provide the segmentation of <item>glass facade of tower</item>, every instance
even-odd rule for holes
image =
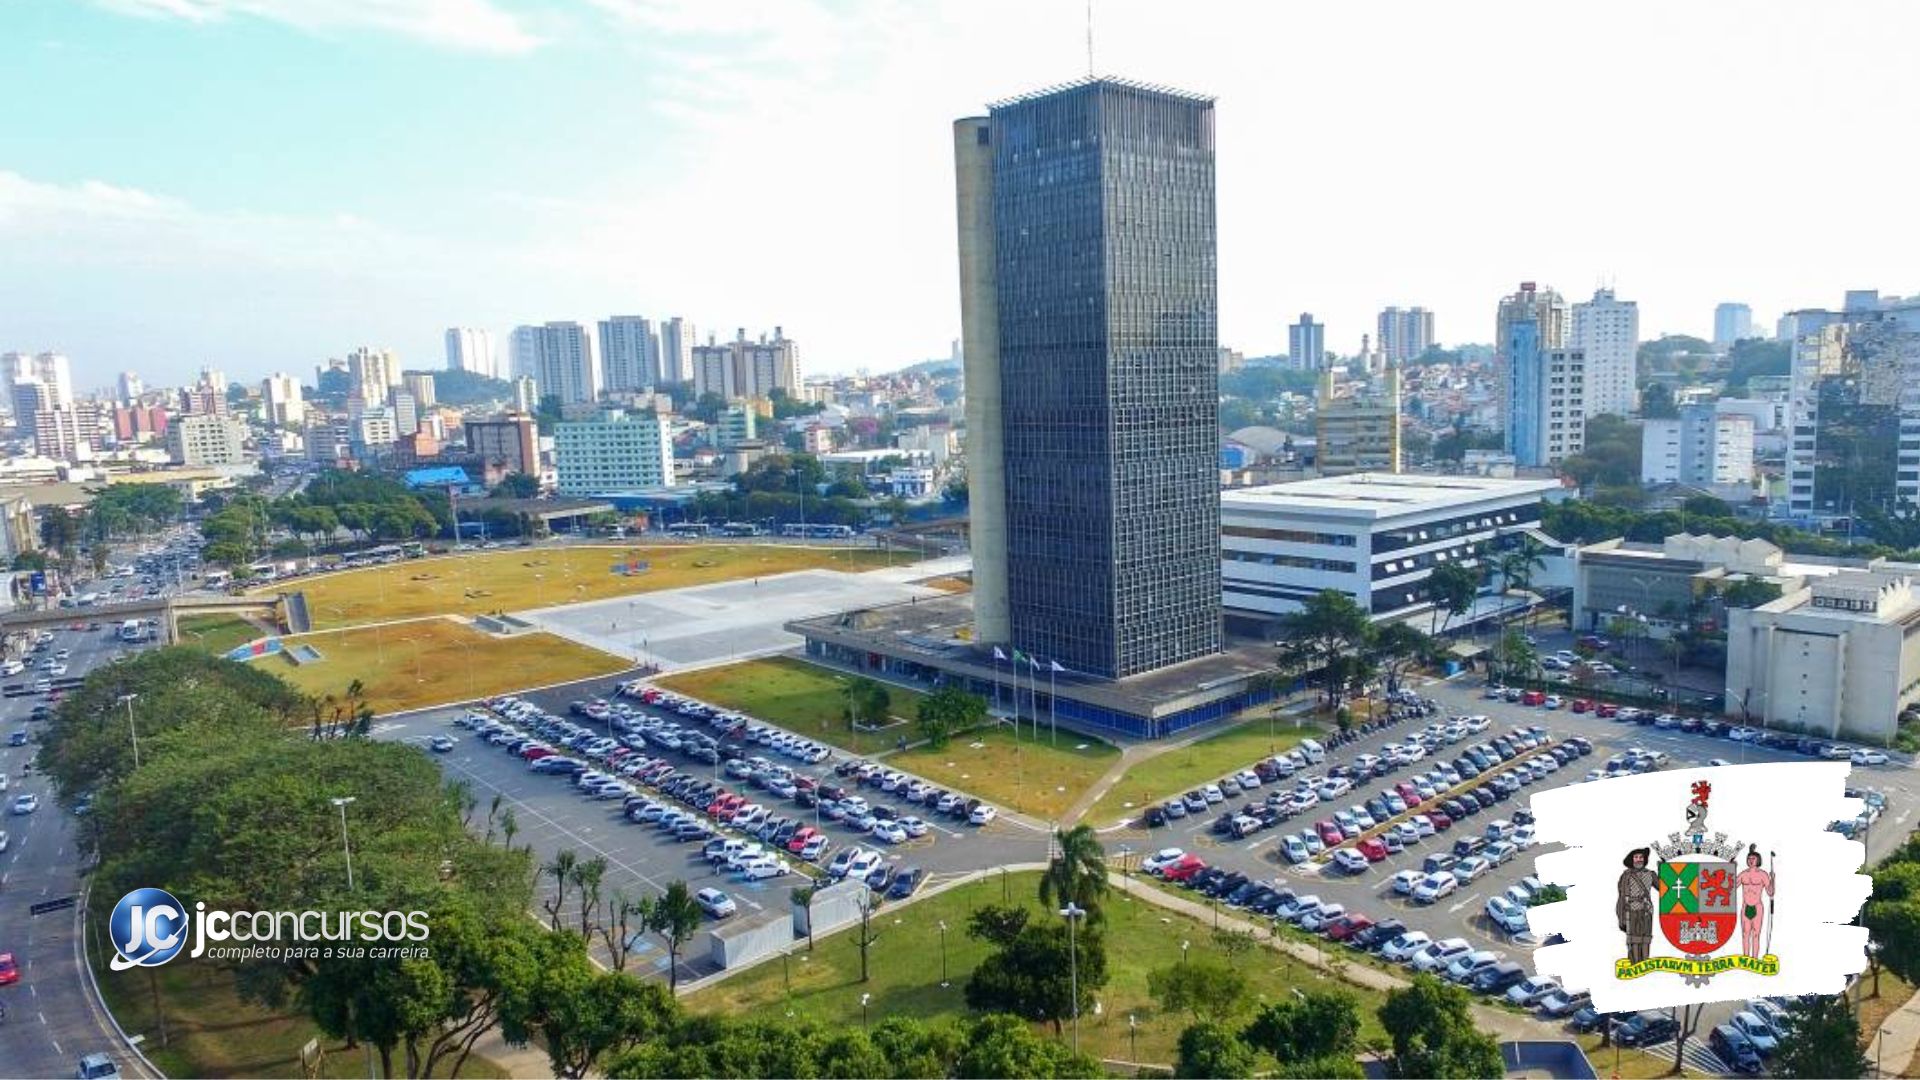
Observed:
[[[1221,648],[1221,566],[1219,525],[1215,175],[1212,102],[1200,97],[1101,80],[997,104],[990,112],[1012,644],[1040,662],[1116,679],[1216,652]]]

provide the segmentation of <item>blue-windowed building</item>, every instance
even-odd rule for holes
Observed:
[[[1213,102],[1205,97],[1102,77],[993,103],[987,116],[956,124],[963,314],[968,390],[977,643],[1009,647],[1094,678],[1124,679],[1218,653],[1222,644],[1219,515],[1217,274]]]

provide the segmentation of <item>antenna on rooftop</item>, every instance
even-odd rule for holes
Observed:
[[[1095,76],[1094,57],[1093,0],[1087,0],[1086,7],[1086,37],[1088,72],[1089,79]]]

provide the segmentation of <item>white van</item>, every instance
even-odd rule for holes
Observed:
[[[1325,748],[1315,740],[1305,739],[1300,742],[1298,748],[1305,756],[1310,764],[1317,765],[1325,761]]]

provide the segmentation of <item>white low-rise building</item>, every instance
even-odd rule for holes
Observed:
[[[1729,610],[1726,714],[1805,732],[1880,744],[1892,742],[1901,709],[1920,700],[1920,595],[1914,587],[1920,565],[1882,564],[1874,570],[1846,570],[1810,581],[1807,586],[1752,610]]]
[[[1377,620],[1404,616],[1430,608],[1426,582],[1435,567],[1450,562],[1472,562],[1483,556],[1499,534],[1537,525],[1545,498],[1562,487],[1558,480],[1371,473],[1226,490],[1221,494],[1223,602],[1228,617],[1256,629],[1300,607],[1321,590],[1336,589],[1347,593]]]
[[[675,482],[673,447],[668,422],[656,414],[634,414],[609,410],[593,421],[559,423],[555,428],[553,447],[558,492],[563,495],[578,496],[637,489],[671,487]]]

